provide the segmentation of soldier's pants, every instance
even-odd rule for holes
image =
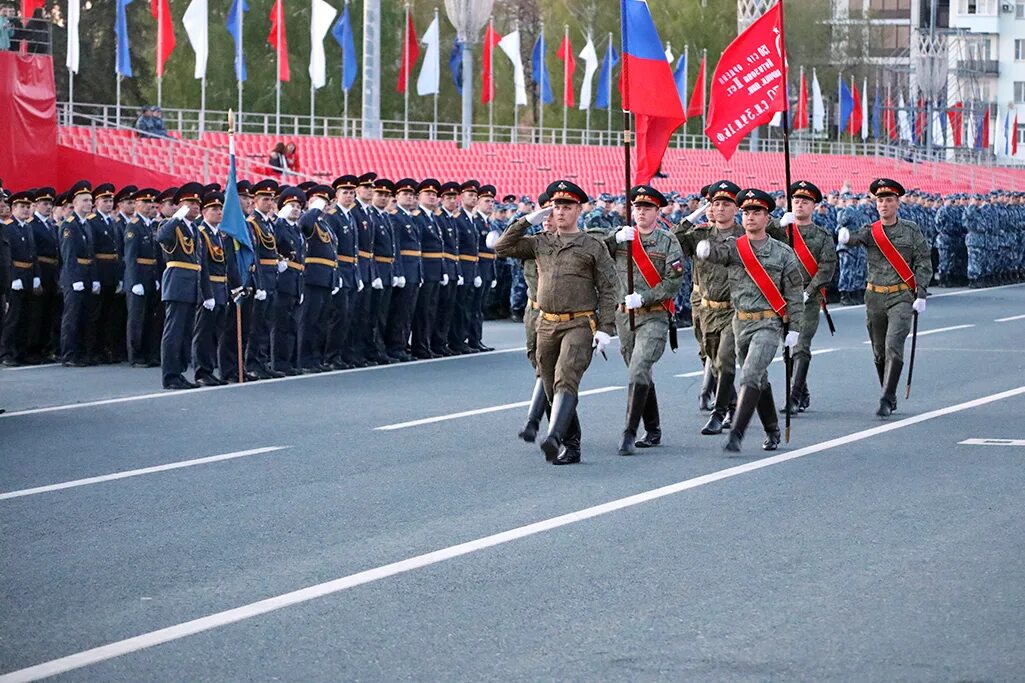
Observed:
[[[709,328],[706,323],[702,330],[702,344],[705,356],[714,359],[714,368],[717,375],[726,367],[728,374],[732,372],[736,365],[737,359],[735,338],[732,326],[728,324],[716,330]]]
[[[620,351],[628,367],[628,380],[630,384],[652,385],[653,381],[652,370],[653,366],[662,356],[665,349],[669,327],[666,313],[648,313],[636,316],[634,332],[630,331],[628,314],[617,311],[616,318],[617,331],[620,341]]]
[[[370,331],[367,338],[366,354],[370,356],[386,354],[385,339],[388,315],[394,289],[387,283],[382,290],[371,290],[371,308],[373,313],[370,323]]]
[[[967,277],[971,280],[976,280],[984,274],[984,260],[985,254],[983,249],[975,246],[967,246],[968,263],[967,268]]]
[[[803,357],[811,359],[811,345],[820,323],[821,295],[817,294],[806,300],[803,310],[798,343],[794,348],[792,354],[794,358]]]
[[[490,281],[484,281],[481,287],[471,287],[468,304],[466,320],[466,336],[468,345],[474,348],[478,347],[482,341],[482,328],[484,316],[483,306],[485,294],[490,286]]]
[[[352,348],[348,343],[360,295],[354,289],[343,287],[335,295],[331,296],[330,306],[330,324],[327,331],[327,337],[325,345],[326,360],[331,363],[354,360]]]
[[[235,306],[240,308],[242,329],[242,348],[245,349],[251,327],[253,300],[251,296],[239,300],[238,305],[230,300],[226,308],[225,323],[221,331],[219,347],[219,363],[220,379],[231,377],[237,379],[239,359],[238,345],[238,313]]]
[[[511,270],[511,281],[509,303],[512,312],[517,313],[525,310],[527,305],[527,287],[524,275],[522,264],[519,260],[513,260],[513,264]]]
[[[3,319],[2,332],[0,336],[0,360],[22,361],[26,348],[28,309],[29,299],[32,295],[30,289],[19,291],[9,290],[6,297],[8,305],[7,312]]]
[[[424,282],[421,286],[417,297],[411,333],[411,348],[414,355],[420,356],[429,354],[431,350],[431,342],[438,314],[440,286],[440,282]]]
[[[448,347],[454,308],[457,301],[457,288],[454,278],[450,278],[449,284],[439,288],[437,316],[432,332],[431,341],[432,351],[438,351]]]
[[[55,281],[48,284],[44,282],[43,293],[32,297],[29,306],[29,319],[28,323],[30,330],[29,336],[30,352],[42,358],[55,354],[59,349],[61,309],[62,303],[61,292]]]
[[[407,280],[405,287],[393,289],[390,308],[387,320],[385,341],[387,353],[392,355],[405,353],[409,339],[410,322],[415,311],[420,288],[418,284]]]
[[[470,292],[473,288],[472,282],[464,282],[464,286],[457,286],[449,326],[448,343],[450,347],[456,347],[464,345],[466,340],[466,328],[468,317],[468,307],[470,299]]]
[[[868,290],[866,294],[867,327],[875,363],[882,364],[888,361],[903,361],[905,341],[911,329],[913,314],[912,304],[913,298],[910,292],[904,291],[887,294],[879,293]]]
[[[705,351],[703,345],[703,317],[704,309],[700,302],[700,295],[695,296],[693,294],[690,299],[691,303],[692,325],[692,330],[697,342],[698,353],[703,366],[706,358]]]
[[[172,379],[181,375],[186,371],[190,360],[196,304],[172,301],[164,301],[165,317],[161,345],[161,368],[164,386],[168,384]]]
[[[537,324],[537,360],[547,396],[551,402],[556,393],[564,391],[574,395],[578,393],[580,381],[591,361],[593,336],[590,318],[580,318],[565,322],[552,322],[539,317]]]
[[[372,306],[371,288],[368,280],[364,280],[365,286],[362,291],[351,295],[354,299],[352,303],[352,316],[350,328],[348,332],[346,357],[355,360],[365,358],[368,339],[373,333],[371,320]]]
[[[129,363],[146,363],[157,359],[161,331],[158,310],[161,304],[159,293],[152,289],[141,296],[129,293],[127,299],[126,343]]]
[[[246,370],[250,372],[269,370],[271,363],[271,339],[273,332],[276,297],[276,292],[267,291],[265,299],[261,301],[253,299],[251,320],[246,351],[245,366]]]
[[[283,294],[279,292],[276,297],[275,307],[274,344],[273,348],[275,369],[279,371],[293,370],[296,366],[300,311],[298,296]]]
[[[218,366],[218,349],[221,331],[224,327],[227,313],[227,305],[221,304],[215,306],[213,310],[208,310],[202,306],[197,306],[195,325],[192,341],[192,360],[196,379],[214,376],[214,371]]]
[[[124,327],[115,327],[118,323],[116,312],[117,305],[116,282],[109,285],[105,284],[101,286],[100,293],[94,297],[89,315],[90,324],[87,333],[87,353],[92,360],[105,360],[109,358],[118,344],[115,340],[121,333]]]
[[[326,332],[331,322],[331,288],[307,284],[304,288],[304,296],[300,314],[301,324],[299,364],[303,368],[317,368],[324,360]],[[345,290],[340,288],[337,295],[342,296]]]
[[[61,321],[60,350],[62,361],[66,362],[83,361],[84,339],[84,329],[87,325],[86,314],[90,299],[92,295],[87,291],[75,292],[71,287],[66,287],[63,292],[64,301]]]
[[[768,375],[767,370],[774,357],[782,339],[782,323],[778,318],[756,321],[741,321],[735,318],[732,324],[733,335],[736,340],[737,355],[741,366],[739,384],[763,391],[768,385]]]
[[[528,304],[524,312],[524,323],[526,343],[526,352],[528,359],[535,370],[536,376],[540,376],[536,357],[537,353],[537,324],[539,317],[539,310]]]

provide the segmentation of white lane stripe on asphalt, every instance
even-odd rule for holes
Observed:
[[[61,363],[44,363],[46,364],[28,365],[13,367],[8,367],[3,369],[3,373],[10,372],[54,367],[61,367]]]
[[[994,321],[999,323],[1006,322],[1015,321],[1025,319],[1025,314],[1019,315],[1002,318],[997,319]]]
[[[705,372],[702,370],[673,375],[677,378],[689,378],[702,376]],[[812,356],[829,353],[839,350],[835,348],[828,348],[824,349],[813,350],[811,353]],[[773,359],[773,363],[783,361],[783,357],[780,356]]]
[[[919,337],[925,336],[933,334],[957,330],[971,328],[975,327],[975,324],[961,324],[963,325],[958,325],[921,331],[917,332]],[[867,340],[862,342],[865,344],[870,344],[871,340]]]
[[[389,431],[435,423],[449,420],[529,406],[530,400],[460,412],[382,426],[374,428],[375,431]],[[624,386],[608,386],[579,392],[578,396],[586,396],[605,393],[624,389]]]
[[[1025,385],[1016,388],[927,412],[801,448],[654,489],[431,552],[181,623],[0,675],[0,683],[20,683],[42,679],[204,632],[410,571],[635,506],[678,493],[863,440],[944,416],[1025,394]]]
[[[175,462],[144,468],[119,472],[37,487],[0,493],[0,500],[5,500],[89,485],[116,480],[217,462],[261,454],[286,449],[287,445],[257,448],[201,458]]]
[[[997,439],[975,438],[970,438],[959,442],[959,445],[974,445],[997,446],[1014,446],[1025,447],[1025,439]]]

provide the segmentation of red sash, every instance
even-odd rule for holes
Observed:
[[[818,270],[817,262],[808,247],[796,224],[790,226],[792,246],[801,263],[811,278],[814,278]]]
[[[743,235],[736,240],[736,245],[746,271],[777,314],[784,318],[786,309],[786,303],[779,289],[755,255],[753,248],[747,236]]]
[[[636,239],[631,250],[634,262],[648,286],[653,289],[662,283],[662,279],[640,241],[640,233],[638,230]],[[675,314],[675,300],[672,298],[661,301],[662,305],[665,310],[671,314]]]
[[[913,293],[917,291],[916,282],[913,272],[905,260],[886,235],[880,219],[871,225],[872,235],[876,245],[880,250],[889,263]]]

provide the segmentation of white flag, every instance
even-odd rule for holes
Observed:
[[[932,123],[932,137],[934,146],[944,147],[946,143],[942,120],[944,113],[939,110],[939,108],[935,108],[933,112]]]
[[[195,54],[195,65],[194,76],[197,80],[205,78],[208,58],[208,0],[192,0],[185,12],[182,21],[190,44]]]
[[[904,94],[900,91],[898,101],[898,107],[897,120],[900,140],[904,142],[913,142],[913,135],[908,112],[905,107]]]
[[[867,86],[867,77],[863,82],[863,88],[861,94],[861,105],[862,113],[861,130],[860,132],[862,140],[867,140],[869,131],[869,111],[868,107],[869,97],[869,92]]]
[[[671,46],[671,43],[667,43],[665,50],[665,56],[667,61],[671,64],[674,62],[674,57]]]
[[[79,70],[80,44],[79,37],[80,5],[80,0],[68,0],[67,25],[67,43],[66,66],[72,73],[77,74]]]
[[[417,94],[422,96],[440,93],[440,48],[439,25],[438,17],[436,16],[422,37],[421,43],[427,47],[417,82]]]
[[[514,74],[515,104],[522,107],[528,103],[527,96],[523,63],[520,51],[520,38],[519,31],[515,30],[502,38],[498,44],[499,48],[505,53],[512,63]]]
[[[311,0],[311,11],[310,32],[311,46],[309,72],[312,87],[317,90],[326,84],[326,62],[323,41],[328,32],[337,13],[335,9],[324,0]]]
[[[776,127],[782,127],[782,111],[777,111],[769,123],[769,126]]]
[[[599,66],[599,62],[593,42],[590,35],[588,35],[587,42],[579,54],[585,65],[582,86],[581,84],[579,110],[586,110],[590,108],[592,96],[592,83],[593,77]]]
[[[821,88],[814,69],[813,68],[812,89],[812,113],[813,131],[817,133],[825,131],[825,108]]]

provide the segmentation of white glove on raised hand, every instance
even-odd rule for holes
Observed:
[[[449,283],[449,278],[448,274],[443,274],[441,281],[441,286],[447,286]]]
[[[810,296],[808,292],[805,291],[801,293],[803,297],[803,302],[807,302],[809,300]]]
[[[594,332],[593,345],[594,352],[602,353],[607,345],[611,342],[611,336],[601,330]]]
[[[792,212],[788,211],[784,213],[779,222],[782,227],[785,227],[796,223],[796,215]]]
[[[39,277],[33,277],[32,286],[34,290],[40,290],[41,288],[41,278]]]
[[[497,231],[490,231],[487,235],[485,239],[485,243],[488,249],[494,249],[501,234]]]
[[[920,314],[925,312],[926,308],[926,298],[917,298],[913,303],[913,309],[915,312]]]
[[[799,337],[799,333],[796,331],[789,331],[786,335],[784,342],[785,346],[792,349],[798,343]]]
[[[399,286],[399,279],[396,275],[391,278],[391,286],[394,288]]]
[[[189,212],[189,205],[183,205],[173,214],[173,218],[184,220]]]
[[[709,204],[706,202],[700,205],[696,210],[686,217],[686,221],[693,223],[703,216],[704,216],[708,208]]]
[[[360,279],[358,280],[357,281],[357,293],[362,292],[365,287],[364,282]]]
[[[696,246],[695,250],[695,254],[698,259],[704,260],[709,256],[711,251],[710,244],[708,240],[700,240]]]
[[[11,286],[12,291],[23,291],[24,287],[22,280],[19,278],[12,281]]]
[[[278,273],[282,273],[286,270],[288,266],[287,264],[288,262],[284,260],[279,260],[276,267]]]
[[[474,280],[473,281],[473,285],[475,288],[479,288],[482,286],[483,282],[480,276],[475,276]]]
[[[115,294],[119,294],[123,293],[123,281],[118,281],[118,283],[116,287]]]
[[[257,289],[254,295],[254,299],[258,301],[262,301],[266,300],[267,296],[267,290]]]
[[[548,207],[542,208],[528,214],[525,217],[529,224],[533,226],[539,225],[552,213],[552,207]]]
[[[202,305],[206,310],[211,311],[215,308],[215,298],[210,298],[203,301]]]
[[[381,278],[378,277],[371,281],[371,288],[379,290],[383,290],[384,286]]]
[[[850,233],[849,229],[845,228],[839,228],[837,235],[837,241],[839,245],[844,245],[848,243],[850,238]]]
[[[622,243],[632,241],[635,239],[636,233],[636,228],[628,226],[626,226],[615,232],[615,238],[617,243]]]
[[[145,294],[144,286],[140,283],[136,283],[131,289],[131,292],[135,295],[140,296],[144,296]]]
[[[323,210],[328,203],[321,197],[315,197],[309,201],[308,205],[310,210]]]
[[[464,280],[463,276],[459,275],[457,281],[457,286],[464,286]]]
[[[643,304],[643,299],[641,295],[635,292],[626,295],[624,302],[625,308],[629,310],[640,308]]]
[[[95,294],[99,294],[101,289],[101,283],[98,281],[93,281],[92,284],[92,292],[95,296]]]
[[[79,292],[84,291],[85,287],[83,281],[73,282],[72,289],[75,291]]]

